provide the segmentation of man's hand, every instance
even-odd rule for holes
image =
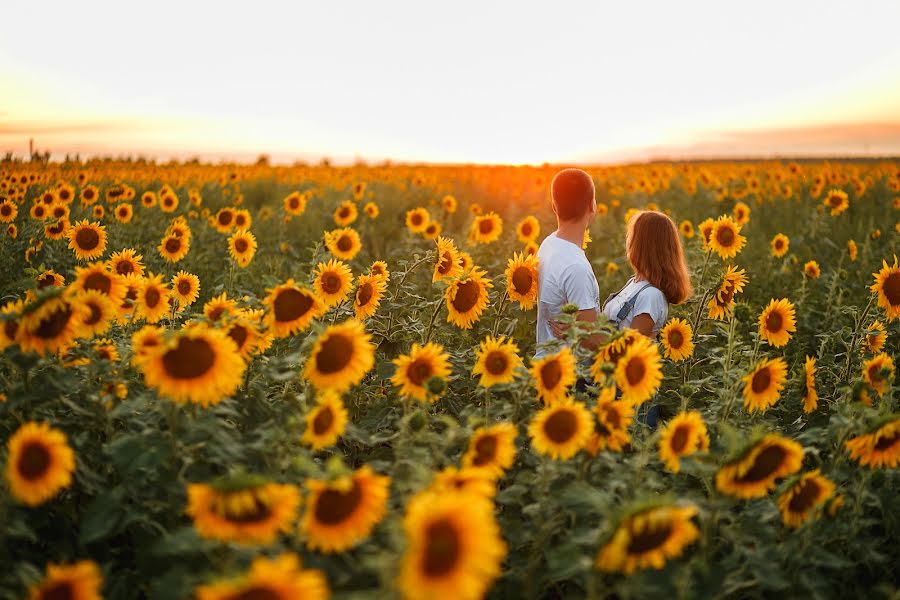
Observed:
[[[570,327],[570,325],[566,324],[550,319],[548,323],[552,333],[557,339],[565,339],[566,333]]]

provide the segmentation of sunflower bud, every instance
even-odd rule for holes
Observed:
[[[569,303],[564,305],[561,309],[563,313],[568,314],[573,314],[577,313],[579,309],[577,305],[572,303]]]
[[[445,391],[447,387],[447,383],[444,378],[435,376],[430,378],[426,383],[426,388],[430,394],[439,396]]]
[[[692,395],[694,391],[694,387],[685,384],[685,385],[680,386],[679,391],[680,395],[684,398],[688,398]]]
[[[607,375],[612,375],[615,371],[616,365],[610,362],[603,362],[600,367],[601,372]]]
[[[410,417],[409,422],[410,429],[413,431],[419,431],[423,429],[427,423],[427,419],[425,415],[422,411],[417,411]]]
[[[745,304],[741,303],[736,305],[734,309],[734,318],[739,322],[744,323],[749,323],[752,319],[752,315],[749,306]]]
[[[843,269],[839,269],[839,276],[841,280],[847,280],[849,275],[847,271]]]

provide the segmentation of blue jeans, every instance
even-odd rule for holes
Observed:
[[[654,402],[655,396],[654,397],[640,405],[636,418],[639,423],[646,425],[651,429],[655,429],[657,427],[659,418],[659,406]]]

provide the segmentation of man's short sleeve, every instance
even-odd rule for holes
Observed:
[[[587,264],[574,264],[566,267],[561,276],[561,280],[567,302],[578,306],[578,310],[595,309],[599,308],[599,291],[597,282],[593,272]]]

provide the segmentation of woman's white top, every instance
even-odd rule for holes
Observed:
[[[659,330],[665,325],[668,314],[668,303],[662,291],[645,281],[636,281],[633,276],[626,285],[618,294],[608,301],[603,308],[603,312],[611,321],[615,322],[621,307],[633,297],[642,287],[648,286],[640,292],[632,308],[618,323],[618,329],[630,327],[634,318],[638,315],[647,313],[654,322],[652,335],[657,335]]]

